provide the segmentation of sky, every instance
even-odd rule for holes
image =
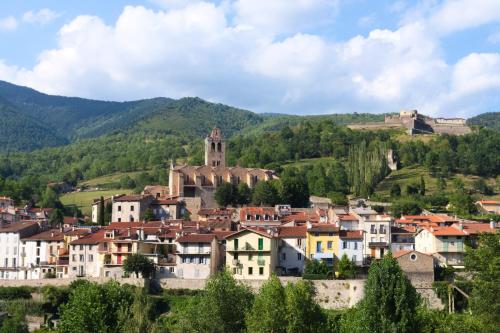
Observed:
[[[0,80],[31,87],[45,93],[105,100],[132,100],[162,96],[174,98],[193,96],[258,112],[309,114],[365,112],[373,113],[396,112],[402,109],[415,109],[424,114],[449,117],[468,117],[485,112],[500,111],[500,0],[424,0],[420,1],[358,0],[146,0],[140,1],[64,0],[2,0],[0,4]]]

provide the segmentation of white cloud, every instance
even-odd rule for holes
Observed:
[[[16,30],[18,26],[18,22],[16,18],[13,16],[6,16],[8,17],[0,18],[0,31],[11,31]]]
[[[52,21],[61,16],[61,14],[46,8],[35,11],[29,11],[24,13],[22,19],[24,22],[42,25],[44,25]]]
[[[41,53],[34,68],[19,68],[0,61],[0,78],[51,93],[105,99],[127,100],[160,96],[174,97],[199,96],[206,99],[261,111],[307,113],[346,112],[381,112],[396,111],[401,108],[416,108],[427,114],[453,115],[476,113],[489,110],[491,98],[485,98],[485,92],[499,91],[499,54],[470,54],[454,64],[446,63],[433,26],[423,19],[408,23],[395,30],[377,29],[364,36],[355,36],[345,41],[333,41],[312,33],[297,32],[298,26],[307,27],[318,8],[328,8],[334,2],[318,1],[287,1],[289,7],[280,19],[278,9],[267,6],[263,18],[258,18],[256,9],[250,3],[240,0],[232,6],[190,1],[185,7],[156,11],[139,6],[126,6],[114,24],[108,24],[96,16],[78,16],[59,30],[57,47]],[[298,23],[296,28],[292,24],[295,19]]]
[[[494,44],[499,44],[500,42],[500,30],[489,35],[487,39],[488,42]]]

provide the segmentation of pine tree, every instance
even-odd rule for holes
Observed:
[[[105,217],[104,219],[105,211],[104,198],[101,196],[100,198],[98,210],[98,221],[97,221],[99,225],[104,226],[105,224]]]

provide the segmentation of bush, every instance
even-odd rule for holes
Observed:
[[[330,271],[330,274],[323,274],[305,273],[303,274],[302,278],[306,280],[324,280],[333,279],[333,273],[332,275]]]
[[[27,287],[0,287],[0,299],[4,300],[23,299],[31,299],[32,297],[31,292],[31,288]]]
[[[47,272],[46,274],[45,272],[44,278],[48,279],[52,279],[56,278],[56,274],[53,272]]]

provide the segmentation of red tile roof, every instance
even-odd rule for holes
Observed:
[[[198,215],[232,215],[232,210],[228,209],[208,209],[204,208],[206,209],[201,209],[198,211]]]
[[[492,205],[500,205],[500,201],[494,200],[482,200],[480,201],[477,202],[481,204]]]
[[[0,227],[0,233],[14,232],[18,232],[24,230],[24,229],[33,228],[33,226],[38,225],[38,221],[19,221],[21,222],[16,222],[9,224]]]
[[[79,223],[79,219],[75,217],[66,217],[68,216],[64,217],[64,224],[70,224],[68,225],[77,224]]]
[[[103,241],[104,239],[105,233],[105,229],[104,231],[103,229],[78,239],[71,242],[70,245],[94,245],[99,243]]]
[[[198,243],[209,243],[213,241],[213,239],[217,236],[214,234],[190,234],[179,237],[176,241],[180,243],[189,243],[193,242]]]
[[[152,202],[152,205],[175,205],[179,203],[177,199],[157,199]]]
[[[347,239],[362,239],[363,237],[363,230],[354,230],[350,231],[346,230],[341,230],[339,233],[340,238]]]
[[[114,199],[115,202],[119,202],[134,201],[140,201],[147,197],[149,197],[152,195],[125,195]]]
[[[401,251],[397,251],[392,254],[394,258],[398,258],[413,252],[423,255],[428,256],[432,256],[432,255],[424,253],[414,250],[399,250]]]
[[[344,221],[358,221],[358,218],[351,214],[339,214],[341,215],[337,215],[339,219],[339,220]]]
[[[39,241],[37,240],[46,241],[63,241],[64,239],[64,233],[63,231],[62,233],[60,229],[52,229],[21,239],[24,241]]]
[[[435,236],[465,236],[466,234],[462,231],[456,228],[449,226],[445,226],[447,227],[426,227],[422,228],[430,232]]]
[[[500,228],[496,227],[496,226],[492,229],[489,223],[464,223],[462,224],[463,228],[463,232],[470,235],[471,234],[488,233],[492,233],[500,231]],[[458,224],[453,224],[452,226],[460,230],[460,225]]]
[[[283,238],[306,238],[307,228],[306,226],[290,226],[288,227],[280,227],[278,237]]]
[[[226,238],[231,238],[241,233],[246,232],[253,232],[268,238],[272,238],[273,236],[267,232],[267,230],[263,228],[260,228],[249,227],[245,228],[241,228],[241,230],[234,232],[233,233],[226,236]]]

